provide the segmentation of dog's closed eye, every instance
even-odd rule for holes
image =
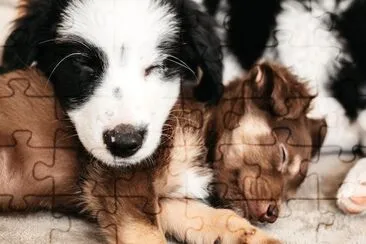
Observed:
[[[277,164],[277,170],[281,172],[284,172],[287,166],[289,161],[288,152],[285,146],[281,143],[279,146],[280,160]]]
[[[160,65],[152,65],[147,68],[145,70],[144,76],[146,77],[150,75],[151,73],[155,71],[164,69],[164,66]]]

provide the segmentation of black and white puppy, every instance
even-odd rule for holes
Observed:
[[[56,94],[75,126],[79,137],[85,148],[105,164],[123,166],[136,164],[150,157],[158,146],[163,135],[163,126],[173,106],[177,100],[182,86],[194,84],[198,76],[201,82],[192,88],[197,99],[203,102],[215,103],[219,98],[222,91],[222,67],[220,47],[220,40],[214,33],[214,25],[211,17],[200,10],[200,6],[189,0],[26,0],[24,7],[24,15],[15,21],[15,26],[6,42],[3,57],[3,68],[7,71],[25,67],[36,64],[39,69],[46,74],[54,86]]]
[[[226,48],[224,62],[224,80],[231,80],[235,72],[226,72],[235,70],[239,73],[247,70],[260,59],[271,59],[291,68],[294,73],[308,81],[318,97],[314,100],[312,116],[325,116],[328,125],[327,134],[322,150],[335,150],[339,152],[353,152],[358,145],[364,151],[366,143],[366,101],[365,97],[366,81],[366,1],[360,0],[277,0],[273,1],[263,0],[195,0],[199,4],[205,7],[206,11],[216,18],[218,25],[217,29]],[[338,192],[338,206],[348,213],[366,213],[366,158],[361,158],[351,170],[347,176]]]

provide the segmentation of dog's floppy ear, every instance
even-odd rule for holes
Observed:
[[[60,5],[66,1],[62,0],[56,1],[28,0],[22,2],[19,8],[20,17],[14,21],[14,27],[7,39],[5,45],[2,60],[4,70],[8,71],[21,68],[24,68],[32,64],[37,58],[38,51],[37,48],[41,41],[47,40],[53,37],[51,34],[52,30],[56,26],[51,26],[52,20],[49,18],[56,18],[56,13],[52,13],[52,9],[54,9],[56,4]]]
[[[182,29],[182,46],[180,56],[182,59],[190,68],[194,73],[195,79],[200,78],[194,90],[194,95],[199,101],[215,103],[218,101],[221,96],[223,91],[222,78],[223,69],[221,48],[220,39],[216,34],[214,28],[214,20],[205,12],[200,10],[201,7],[191,1],[180,1],[176,0],[178,11],[181,19]]]
[[[252,69],[249,75],[251,82],[253,98],[261,108],[271,113],[276,116],[289,119],[295,119],[302,115],[306,114],[313,96],[311,96],[308,89],[304,83],[301,83],[299,79],[286,68],[272,63],[261,63]]]

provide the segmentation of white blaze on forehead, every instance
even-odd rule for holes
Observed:
[[[256,144],[261,143],[260,140],[265,136],[269,137],[272,132],[271,128],[264,118],[250,114],[252,115],[243,116],[233,131],[228,131],[228,136],[223,136],[221,143],[227,144],[234,145],[239,151],[243,149],[243,146],[250,144]],[[273,141],[268,141],[268,143],[272,143],[276,140],[273,137]]]
[[[265,120],[265,119],[258,116],[245,116],[241,119],[240,124],[240,130],[245,134],[243,135],[253,136],[257,136],[266,135],[270,134],[272,130],[268,124]]]
[[[63,16],[63,20],[58,31],[61,35],[73,34],[81,36],[112,56],[112,54],[121,55],[122,44],[127,50],[131,48],[142,51],[154,48],[162,41],[161,36],[166,40],[177,38],[177,23],[173,10],[167,5],[162,5],[159,1],[149,0],[86,0],[74,2],[67,7]]]

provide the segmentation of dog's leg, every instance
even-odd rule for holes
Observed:
[[[99,198],[98,207],[106,208],[106,210],[95,211],[97,206],[90,206],[87,208],[93,208],[94,214],[97,218],[100,229],[108,244],[143,244],[147,243],[156,244],[165,244],[166,242],[165,235],[159,226],[158,217],[147,209],[146,214],[143,209],[146,202],[140,198],[133,198],[123,199],[119,198],[115,199],[111,198]]]
[[[251,225],[248,221],[241,217],[231,210],[225,209],[215,209],[198,201],[190,200],[164,199],[160,201],[161,212],[159,216],[160,216],[161,225],[164,232],[171,234],[178,239],[187,243],[202,244],[211,244],[226,243],[230,244],[239,243],[280,243],[280,242],[270,237],[262,231]]]
[[[102,217],[98,216],[98,220],[101,227],[101,230],[108,244],[143,244],[147,243],[158,244],[167,244],[164,234],[156,225],[149,223],[146,219],[133,217],[132,216],[124,217],[120,217],[115,223],[111,223],[110,219],[114,219],[113,213],[109,214],[106,214]],[[103,223],[109,223],[106,225]]]
[[[85,207],[97,220],[103,235],[109,244],[166,244],[165,234],[161,229],[158,216],[159,211],[158,200],[154,190],[151,186],[151,172],[142,172],[123,173],[113,168],[105,168],[99,165],[90,165],[88,174],[86,175],[86,179],[83,185],[83,191]]]
[[[338,191],[337,198],[337,204],[339,208],[348,214],[366,214],[366,158],[361,158],[363,159],[358,160],[348,173],[343,183]]]

